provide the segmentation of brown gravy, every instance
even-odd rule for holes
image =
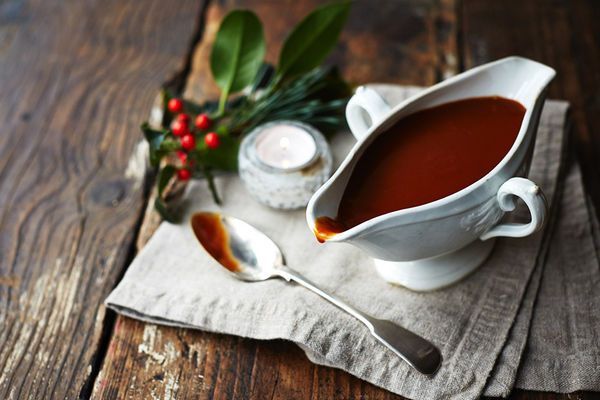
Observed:
[[[214,258],[221,264],[234,273],[239,270],[239,263],[232,253],[229,244],[229,238],[227,233],[218,214],[203,212],[199,212],[192,215],[191,222],[192,229],[198,240],[210,255]]]
[[[356,164],[343,195],[335,219],[325,216],[317,218],[315,234],[321,242],[336,234],[382,214],[425,204],[445,197],[467,187],[487,174],[501,161],[511,148],[519,131],[526,110],[524,106],[513,100],[494,96],[473,98],[448,103],[420,111],[401,119],[376,138],[364,152]]]

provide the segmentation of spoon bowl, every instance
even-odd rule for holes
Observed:
[[[238,271],[234,273],[236,277],[245,281],[260,281],[279,276],[276,269],[281,268],[284,264],[283,256],[278,246],[265,234],[246,222],[236,218],[220,215],[217,214],[229,238],[229,247],[233,256],[239,263],[239,267]]]

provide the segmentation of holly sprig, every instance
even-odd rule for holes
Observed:
[[[193,178],[205,178],[214,201],[220,205],[221,200],[214,183],[214,174],[223,171],[236,171],[239,145],[244,135],[261,123],[284,119],[298,120],[314,125],[326,133],[338,130],[345,126],[343,110],[351,89],[334,67],[320,65],[336,44],[350,8],[350,2],[329,4],[315,9],[294,28],[283,44],[277,67],[264,62],[266,46],[261,22],[255,14],[246,10],[235,10],[228,14],[222,22],[213,45],[210,62],[212,75],[221,90],[221,99],[200,104],[177,97],[165,89],[162,94],[163,116],[160,127],[153,127],[145,121],[141,128],[148,143],[150,164],[158,169],[157,182],[158,195],[154,206],[164,219],[174,221],[177,215],[167,201],[169,188],[176,181],[185,183]]]

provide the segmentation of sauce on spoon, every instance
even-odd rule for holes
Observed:
[[[225,228],[222,222],[219,214],[204,212],[197,212],[191,218],[191,226],[194,233],[198,240],[210,255],[229,270],[236,273],[239,269],[239,262],[232,253],[229,244],[229,237]]]

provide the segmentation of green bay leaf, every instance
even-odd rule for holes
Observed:
[[[286,40],[280,54],[277,76],[284,78],[295,76],[309,71],[320,65],[336,44],[349,12],[351,5],[350,1],[325,5],[314,10],[297,25]]]
[[[237,92],[252,84],[263,61],[266,49],[265,39],[261,22],[253,12],[245,10],[236,10],[229,13],[222,22],[213,45],[210,62],[212,74],[217,84],[222,90],[225,98],[228,94]]]

